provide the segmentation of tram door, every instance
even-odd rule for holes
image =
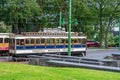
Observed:
[[[16,43],[16,39],[12,38],[10,38],[9,41],[9,53],[15,53],[15,51],[16,47],[15,49]]]

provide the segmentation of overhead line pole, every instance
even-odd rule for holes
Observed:
[[[120,18],[118,19],[119,29],[119,51],[120,49]]]
[[[69,14],[68,21],[68,56],[71,56],[71,0],[69,0],[69,12],[68,16]]]

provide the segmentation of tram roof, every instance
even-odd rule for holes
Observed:
[[[0,33],[0,38],[9,38],[10,33]]]
[[[10,35],[10,38],[20,39],[31,38],[68,38],[68,33],[48,33],[38,32],[40,33],[36,32],[28,32],[26,33],[22,33],[21,35],[17,34],[14,34]],[[87,37],[83,35],[79,35],[75,33],[71,33],[71,37],[74,38],[85,38]]]
[[[68,37],[67,36],[65,37],[60,36],[62,37],[51,37],[39,36],[34,37],[36,36],[28,36],[24,37],[20,36],[21,37],[13,37],[16,39],[25,39],[29,38],[27,39],[32,38],[37,38],[35,39],[40,38],[60,38],[67,39]],[[73,38],[87,38],[84,36],[80,36],[82,37],[70,37]]]

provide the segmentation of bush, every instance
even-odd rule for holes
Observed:
[[[119,47],[119,43],[117,42],[115,43],[110,43],[109,42],[108,47]]]

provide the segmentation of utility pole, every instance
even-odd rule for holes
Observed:
[[[68,21],[68,56],[71,56],[71,0],[69,0],[69,12],[68,16],[69,14]]]
[[[119,29],[119,51],[120,49],[120,18],[118,19]]]

